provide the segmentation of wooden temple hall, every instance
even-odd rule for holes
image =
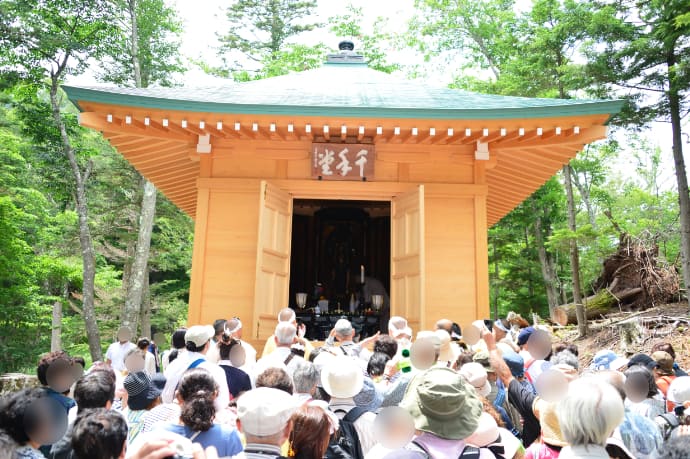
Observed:
[[[244,322],[245,338],[264,339],[273,333],[277,312],[286,305],[307,311],[318,304],[331,313],[380,309],[386,314],[405,316],[414,330],[431,326],[442,316],[464,323],[489,316],[487,230],[543,184],[588,143],[605,138],[607,120],[621,108],[619,101],[536,99],[470,93],[408,80],[369,69],[362,56],[345,47],[317,69],[261,80],[209,88],[173,88],[65,87],[68,96],[81,110],[80,124],[100,131],[134,167],[195,221],[195,227],[188,323],[210,323],[218,317],[239,316]]]

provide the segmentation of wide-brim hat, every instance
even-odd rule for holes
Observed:
[[[408,411],[412,416],[417,430],[427,432],[444,439],[461,440],[473,433],[479,425],[479,419],[483,410],[483,405],[470,384],[465,381],[463,377],[453,370],[443,367],[434,367],[414,377],[408,387],[400,406]]]
[[[165,379],[162,375],[158,376],[153,380],[149,377],[147,373],[143,371],[131,373],[125,378],[123,385],[128,394],[128,407],[132,410],[144,410],[154,401],[161,396],[162,391],[165,384]]]
[[[323,369],[321,373],[321,382],[324,389],[331,397],[344,399],[348,398],[352,398],[362,390],[364,377],[362,370],[352,358],[344,356],[337,356],[329,361]]]
[[[533,404],[533,411],[535,415],[540,421],[542,438],[543,442],[553,446],[562,447],[568,446],[568,442],[564,439],[556,413],[556,404],[548,402],[540,398],[536,398]]]
[[[611,457],[616,457],[620,459],[636,459],[636,457],[628,448],[620,436],[620,432],[617,428],[613,435],[610,436],[606,441],[606,449]],[[626,456],[623,457],[619,456],[621,452]]]
[[[512,434],[506,429],[499,427],[493,417],[489,414],[485,412],[481,414],[478,427],[470,436],[465,439],[465,443],[480,448],[487,448],[500,447],[504,449],[503,457],[508,458],[513,458],[521,446],[521,442]]]

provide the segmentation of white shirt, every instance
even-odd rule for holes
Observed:
[[[144,368],[146,372],[149,376],[153,376],[156,372],[156,362],[155,357],[151,352],[145,351],[145,361]]]
[[[129,351],[136,348],[136,345],[133,343],[128,341],[123,344],[119,342],[115,342],[110,345],[107,350],[106,355],[106,359],[111,360],[111,367],[117,372],[121,372],[125,370],[124,358]]]
[[[245,352],[246,357],[244,366],[248,367],[252,367],[256,362],[256,358],[257,352],[255,348],[249,343],[243,340],[240,340],[240,343]]]
[[[183,373],[189,369],[190,365],[198,359],[205,360],[196,367],[205,369],[209,371],[218,385],[218,395],[214,403],[217,413],[228,407],[230,399],[230,393],[227,384],[226,374],[220,366],[207,360],[203,354],[196,352],[185,352],[177,357],[168,367],[165,372],[166,384],[162,393],[162,399],[164,403],[172,403],[175,398],[175,392]]]
[[[272,353],[262,358],[257,361],[251,374],[252,386],[255,387],[256,380],[262,372],[269,368],[281,368],[287,372],[291,379],[300,362],[304,360],[303,358],[296,355],[289,361],[287,365],[285,363],[291,353],[291,348],[287,347],[277,347]]]

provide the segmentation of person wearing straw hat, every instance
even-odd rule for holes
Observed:
[[[533,410],[535,415],[539,420],[541,428],[541,435],[539,440],[532,443],[527,449],[525,455],[525,459],[545,459],[558,458],[562,448],[568,445],[563,437],[558,419],[556,415],[556,405],[539,398],[537,398],[534,403]]]

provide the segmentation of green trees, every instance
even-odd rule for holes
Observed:
[[[77,216],[83,268],[82,305],[90,353],[93,359],[100,359],[102,353],[94,307],[96,264],[95,254],[89,221],[89,210],[86,189],[93,166],[92,161],[82,156],[74,146],[68,131],[68,125],[61,111],[62,103],[59,88],[62,80],[68,73],[84,71],[88,58],[101,56],[104,45],[113,34],[111,4],[105,0],[73,1],[58,0],[39,2],[17,0],[6,2],[2,27],[5,33],[2,43],[5,51],[1,57],[5,69],[17,70],[28,81],[48,90],[52,129],[47,136],[41,135],[34,140],[44,142],[57,153],[64,155],[70,170]]]
[[[309,19],[317,5],[315,0],[239,0],[228,7],[226,14],[229,24],[228,31],[219,34],[220,45],[219,54],[224,63],[224,69],[209,69],[214,73],[233,77],[239,81],[281,75],[291,71],[306,70],[322,64],[326,47],[320,44],[314,45],[306,45],[293,42],[294,37],[304,32],[313,30],[319,25]]]
[[[681,268],[686,289],[690,284],[690,194],[683,151],[683,130],[682,119],[687,116],[690,81],[690,24],[687,20],[688,14],[688,2],[683,0],[652,0],[648,1],[600,1],[595,3],[598,11],[594,18],[591,31],[594,42],[588,49],[588,73],[602,94],[626,94],[629,102],[628,108],[619,119],[621,123],[641,126],[653,120],[670,121],[672,132],[672,149],[678,194],[680,214]]]
[[[174,72],[183,71],[178,50],[179,44],[180,23],[175,19],[175,11],[165,5],[162,0],[128,0],[117,2],[120,21],[123,26],[119,39],[115,40],[108,53],[112,63],[105,66],[104,80],[127,86],[146,87],[152,84],[169,85]],[[123,288],[125,295],[122,324],[135,332],[141,327],[142,335],[151,336],[149,304],[146,297],[149,281],[148,261],[156,208],[157,190],[152,183],[135,173],[135,181],[141,183],[141,201],[136,217],[131,223],[137,234],[136,240],[130,238],[127,253],[128,257],[123,270]]]
[[[118,324],[123,301],[120,289],[130,276],[122,276],[128,265],[124,247],[133,239],[127,235],[147,226],[147,237],[161,245],[153,250],[141,245],[140,298],[148,296],[148,266],[157,271],[156,306],[162,310],[152,322],[160,329],[170,330],[183,319],[191,245],[192,222],[165,200],[161,201],[160,229],[153,225],[157,191],[151,186],[148,203],[140,207],[140,177],[97,133],[78,127],[76,110],[63,97],[59,87],[65,77],[85,71],[91,59],[105,61],[103,77],[119,84],[170,83],[171,71],[180,69],[174,37],[180,26],[162,0],[68,2],[57,0],[34,2],[4,1],[0,18],[0,69],[2,76],[0,119],[0,191],[5,234],[0,271],[1,283],[9,289],[0,306],[0,334],[6,341],[8,352],[0,356],[0,372],[32,367],[38,353],[63,347],[96,360],[102,357],[101,337],[109,337]],[[131,12],[142,18],[133,41],[133,28],[124,26]],[[142,207],[150,209],[147,219],[138,218]],[[169,250],[175,261],[160,256],[158,252]],[[135,75],[134,53],[138,56]],[[137,224],[148,219],[148,225]]]

